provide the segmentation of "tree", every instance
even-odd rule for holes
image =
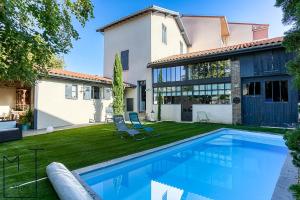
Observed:
[[[158,92],[158,107],[157,120],[160,121],[161,121],[161,111],[162,99],[163,101],[161,91],[159,87]],[[162,81],[162,70],[161,68],[159,72],[158,83],[162,83],[163,79]]]
[[[285,38],[283,44],[283,45],[288,51],[297,53],[296,54],[296,56],[294,60],[290,61],[287,65],[289,73],[294,76],[294,79],[296,84],[300,89],[300,1],[298,0],[276,0],[276,2],[275,6],[277,7],[281,7],[283,11],[283,17],[282,22],[287,25],[292,25],[291,29],[285,33]]]
[[[48,62],[46,67],[49,68],[63,69],[65,67],[65,63],[63,59],[62,58],[55,55],[52,55],[50,58],[49,62]]]
[[[47,74],[48,68],[52,67],[51,60],[53,55],[58,55],[67,53],[72,47],[72,41],[79,39],[79,35],[71,23],[73,19],[79,21],[80,25],[84,27],[87,20],[93,17],[93,6],[90,0],[45,0],[39,1],[17,0],[2,0],[0,3],[0,80],[17,81],[21,81],[26,84],[30,85],[34,84],[36,80]]]
[[[115,57],[114,67],[113,80],[113,110],[114,114],[119,115],[123,115],[124,113],[124,103],[123,99],[124,93],[124,87],[123,83],[122,66],[120,58],[118,54],[116,54]]]

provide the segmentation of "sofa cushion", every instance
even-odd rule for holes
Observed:
[[[16,121],[0,121],[0,130],[5,129],[16,128]]]
[[[15,131],[20,129],[18,128],[11,128],[7,129],[2,129],[0,130],[0,134],[3,133],[7,132],[8,131]]]

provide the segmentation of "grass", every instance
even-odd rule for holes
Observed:
[[[1,159],[4,155],[11,156],[20,155],[21,162],[20,171],[18,174],[15,164],[9,164],[6,171],[7,187],[17,185],[25,182],[34,180],[34,162],[33,152],[28,149],[33,148],[43,148],[44,150],[38,153],[39,166],[38,171],[39,179],[46,176],[45,167],[53,161],[63,163],[71,170],[73,170],[112,159],[152,148],[190,137],[201,134],[221,128],[232,128],[248,130],[278,133],[284,132],[279,129],[262,128],[256,127],[238,126],[218,124],[182,123],[169,122],[153,123],[151,125],[157,133],[161,133],[160,137],[154,137],[139,141],[135,141],[129,138],[122,140],[116,134],[113,124],[108,124],[98,125],[81,128],[59,131],[48,134],[36,136],[26,137],[22,140],[0,144],[0,152]],[[38,189],[38,199],[44,199],[49,200],[58,199],[52,187],[47,179],[39,182]],[[7,189],[7,194],[16,196],[21,195],[28,195],[34,191],[34,184],[30,184],[18,189]],[[0,171],[0,176],[1,180],[0,187],[0,200],[3,196],[2,186],[2,165]]]

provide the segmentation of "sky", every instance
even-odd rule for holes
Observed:
[[[242,22],[263,23],[270,24],[269,37],[273,37],[282,36],[289,27],[283,25],[281,21],[282,17],[282,12],[280,8],[274,8],[275,0],[92,0],[94,7],[94,18],[88,21],[85,27],[81,27],[75,20],[74,25],[80,36],[79,40],[73,42],[73,47],[69,53],[63,56],[67,70],[90,74],[103,75],[103,37],[101,33],[96,32],[96,29],[111,22],[145,8],[150,6],[155,5],[179,12],[180,14],[193,15],[222,15],[226,16],[229,22]]]

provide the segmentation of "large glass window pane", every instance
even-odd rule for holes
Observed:
[[[192,68],[188,66],[185,66],[185,70],[187,75],[187,80],[192,80],[192,76],[191,78],[192,72]]]
[[[211,84],[207,84],[206,86],[206,90],[211,90]]]
[[[280,95],[280,82],[278,81],[273,81],[273,101],[276,102],[280,101],[281,100]]]
[[[217,62],[211,62],[210,65],[210,74],[211,72],[210,76],[213,78],[217,78],[218,76],[218,67]]]
[[[205,85],[200,85],[200,90],[205,90]]]
[[[167,71],[166,68],[162,68],[161,71],[162,69],[162,82],[166,82]]]
[[[180,76],[181,74],[181,79],[179,80],[184,81],[186,80],[186,70],[184,66],[181,66],[181,71]]]
[[[223,84],[218,84],[218,89],[224,89],[224,84],[222,83]]]
[[[231,83],[226,83],[225,85],[225,89],[231,89]]]
[[[218,88],[218,84],[212,84],[212,90],[217,90]]]
[[[265,98],[267,102],[271,102],[272,100],[272,89],[273,91],[272,83],[271,81],[267,81],[265,84]]]
[[[167,68],[167,82],[170,82],[171,81],[172,73],[171,72],[171,68]]]
[[[181,67],[179,66],[177,67],[176,68],[176,72],[175,70],[176,76],[175,77],[175,81],[180,81],[181,80],[180,76],[181,77],[180,73],[181,71]]]
[[[153,69],[153,83],[157,83],[158,79],[158,69]]]
[[[171,75],[172,73],[171,80],[172,82],[176,81],[176,69],[177,68],[173,67],[171,69]]]
[[[281,101],[287,102],[288,100],[288,81],[281,81]]]
[[[254,95],[255,94],[254,91],[254,82],[252,82],[249,84],[248,95]]]
[[[198,76],[199,74],[199,69],[198,65],[191,65],[191,78],[192,80],[196,80],[200,78]]]
[[[260,82],[255,82],[255,95],[260,95],[261,93],[261,86]]]
[[[218,94],[218,90],[212,90],[212,95],[217,95]]]

